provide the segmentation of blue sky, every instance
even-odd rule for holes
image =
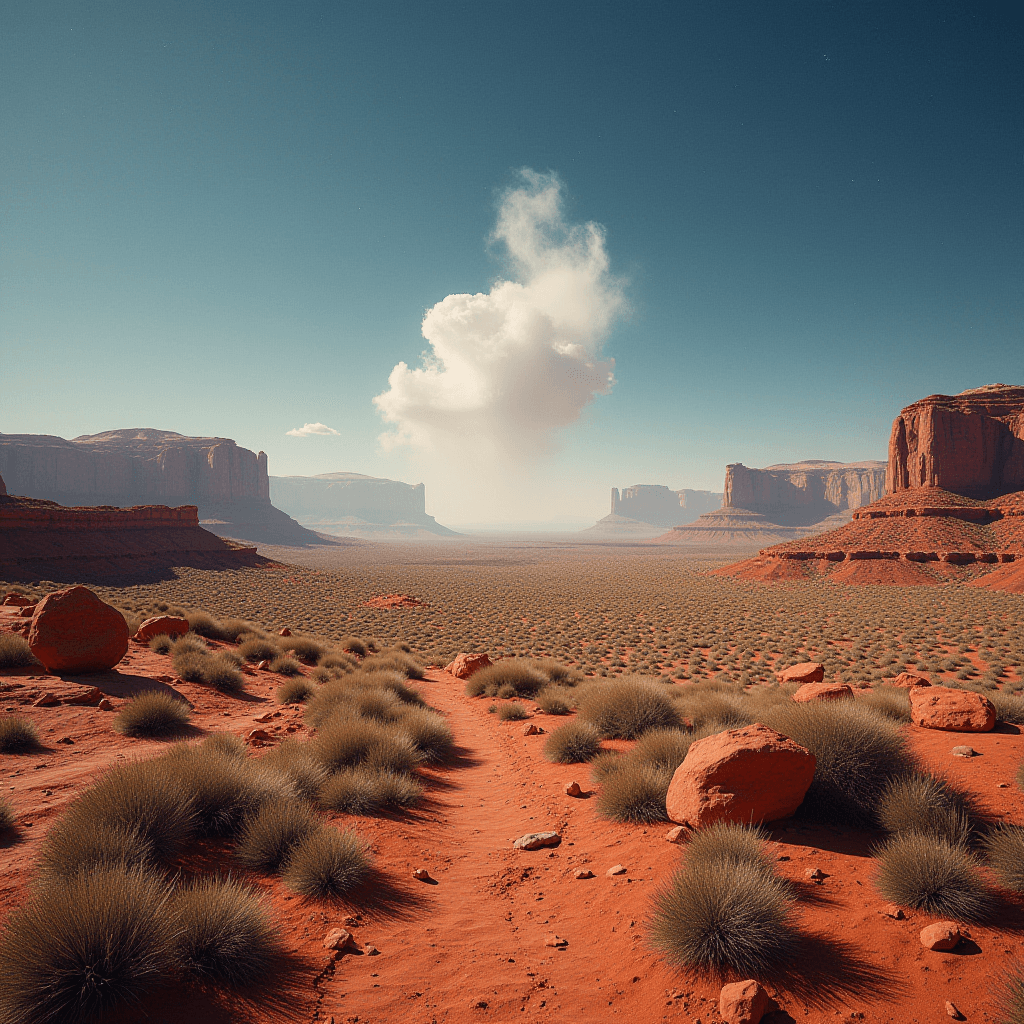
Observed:
[[[641,482],[720,490],[726,462],[761,465],[807,458],[884,458],[891,418],[915,398],[997,382],[1024,383],[1022,328],[1022,12],[1019,4],[981,3],[339,3],[15,3],[6,5],[0,44],[0,431],[74,435],[137,425],[228,437],[269,454],[272,474],[354,471],[426,483],[428,510],[445,523],[587,523],[606,513],[609,487]],[[423,314],[451,295],[491,296],[496,281],[531,282],[495,232],[502,203],[524,189],[523,167],[559,184],[555,246],[589,223],[600,225],[607,268],[596,293],[617,289],[622,302],[585,337],[579,366],[614,362],[614,386],[560,411],[561,390],[513,353],[529,401],[490,420],[472,377],[448,376],[445,410],[432,409],[428,440],[387,446],[375,396],[386,394],[395,365],[421,366]],[[286,431],[318,421],[338,435],[290,438]],[[414,395],[398,411],[423,426]],[[463,393],[479,419],[457,415]]]

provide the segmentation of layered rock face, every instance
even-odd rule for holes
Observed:
[[[612,487],[611,492],[611,514],[658,526],[671,527],[692,522],[701,514],[719,508],[722,502],[722,494],[708,491],[685,489],[674,491],[663,485],[651,485],[647,484],[620,489]]]
[[[889,444],[888,471],[888,494],[919,487],[936,487],[975,499],[990,499],[1024,489],[1024,387],[997,384],[963,392],[954,396],[932,395],[903,409],[893,423]]]
[[[12,494],[54,501],[67,506],[197,505],[200,519],[216,533],[271,543],[311,543],[318,539],[271,505],[266,454],[243,449],[231,439],[188,437],[173,432],[150,429],[127,429],[77,437],[69,441],[56,436],[0,434],[0,470]]]
[[[415,485],[353,473],[337,472],[308,477],[302,476],[270,477],[270,492],[273,502],[303,525],[328,533],[342,535],[379,535],[388,534],[415,536],[420,534],[455,535],[425,512],[425,489],[423,483]]]
[[[770,522],[784,526],[809,526],[834,515],[850,511],[877,500],[885,494],[886,464],[880,461],[867,461],[847,464],[817,460],[809,460],[796,464],[771,466],[765,469],[751,469],[741,464],[731,464],[726,467],[723,507],[749,510],[763,514]]]

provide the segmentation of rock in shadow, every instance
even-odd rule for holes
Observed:
[[[140,692],[161,692],[176,699],[186,699],[169,684],[145,676],[119,673],[115,669],[105,672],[79,676],[62,675],[60,680],[82,686],[92,686],[108,696],[126,699]]]

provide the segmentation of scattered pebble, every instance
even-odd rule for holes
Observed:
[[[514,841],[513,845],[515,849],[527,850],[535,850],[543,847],[556,846],[560,845],[561,839],[559,833],[552,831],[546,831],[523,835]]]
[[[380,955],[379,949],[373,945],[368,944],[363,947],[363,951],[365,955],[369,956],[373,956]]]
[[[57,705],[61,702],[54,694],[47,692],[42,695],[32,702],[32,706],[40,706],[44,707]]]
[[[412,871],[412,877],[418,880],[425,881],[433,881],[433,880],[428,870],[424,868],[417,868]]]
[[[823,880],[830,876],[817,867],[805,870],[806,877],[812,880],[816,884],[822,884]]]
[[[545,946],[557,948],[564,948],[568,946],[568,940],[560,937],[554,933],[549,933],[545,938],[544,942]]]
[[[680,844],[684,842],[687,836],[687,829],[681,825],[677,825],[669,830],[665,835],[666,841],[675,844]]]
[[[956,1020],[966,1020],[966,1018],[958,1008],[951,1001],[945,1001],[945,1011],[948,1016]]]
[[[620,864],[616,864],[608,869],[606,872],[606,877],[611,877],[625,874],[627,870],[626,867]]]
[[[531,722],[523,726],[522,735],[527,736],[541,734],[545,731],[542,728]]]
[[[74,744],[74,739],[69,736],[62,736],[55,742],[62,744]]]
[[[115,707],[113,703],[107,698],[102,698],[97,705],[97,709],[104,711],[112,711]]]
[[[942,921],[926,927],[920,932],[920,941],[925,948],[935,951],[944,951],[954,949],[961,939],[961,933],[956,923],[949,921]]]
[[[566,796],[577,797],[582,795],[582,790],[577,781],[572,781],[564,785],[564,792]]]
[[[350,948],[354,949],[357,948],[352,935],[348,930],[336,928],[327,933],[323,940],[323,948],[327,949],[340,951]]]
[[[951,749],[951,753],[953,756],[969,758],[970,757],[978,756],[978,752],[970,746],[966,745],[958,745]]]
[[[905,916],[904,911],[899,907],[894,904],[888,904],[878,913],[896,920],[904,920]]]
[[[595,877],[593,872],[588,869],[579,869],[575,871],[574,876],[577,879],[589,879]]]

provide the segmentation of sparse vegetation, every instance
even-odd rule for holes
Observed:
[[[32,654],[27,640],[17,634],[5,632],[0,632],[0,670],[35,666],[39,664]]]
[[[191,710],[184,698],[174,697],[162,691],[144,691],[133,696],[115,716],[112,726],[115,731],[127,736],[139,738],[164,738],[181,734],[190,726]]]
[[[624,678],[619,680],[591,684],[585,687],[581,695],[578,714],[580,719],[593,725],[604,738],[636,739],[648,731],[679,725],[679,718],[672,700],[666,693],[663,685],[649,680],[634,678]]]
[[[151,639],[148,644],[149,649],[158,654],[163,655],[170,654],[173,647],[173,642],[171,638],[168,634],[159,634]]]
[[[502,721],[520,721],[529,717],[529,713],[525,706],[517,701],[512,701],[499,706],[497,714],[498,719]]]
[[[279,655],[272,660],[268,667],[269,671],[288,677],[296,677],[302,675],[302,669],[300,664],[294,659],[285,655]]]
[[[673,773],[641,763],[633,762],[621,766],[606,776],[597,803],[598,812],[611,819],[626,822],[652,822],[666,820],[666,796]]]
[[[595,727],[587,722],[575,720],[561,726],[550,734],[544,745],[544,755],[548,760],[558,763],[576,763],[588,761],[597,754],[601,746],[601,735]]]
[[[16,819],[16,815],[14,809],[7,799],[0,797],[0,834],[13,829]]]
[[[282,704],[290,704],[305,703],[316,691],[314,685],[304,677],[299,676],[289,680],[278,688],[276,692],[276,700]]]
[[[970,837],[971,827],[969,808],[966,799],[944,782],[932,776],[916,773],[893,779],[885,791],[878,807],[879,824],[891,833],[898,835],[915,833],[944,839],[954,845],[965,845]]]
[[[38,749],[39,745],[38,733],[34,724],[28,719],[16,716],[0,716],[0,753],[9,754],[23,753]]]
[[[1024,827],[1003,823],[987,835],[984,843],[990,867],[1003,887],[1018,893],[1024,894]]]
[[[276,871],[287,858],[294,847],[321,826],[319,820],[303,805],[284,799],[276,799],[265,803],[247,819],[242,830],[236,852],[237,858],[248,867]]]
[[[354,888],[363,880],[370,866],[363,844],[354,832],[321,827],[303,840],[292,852],[282,872],[282,881],[292,891],[313,899],[328,900],[343,896]]]

